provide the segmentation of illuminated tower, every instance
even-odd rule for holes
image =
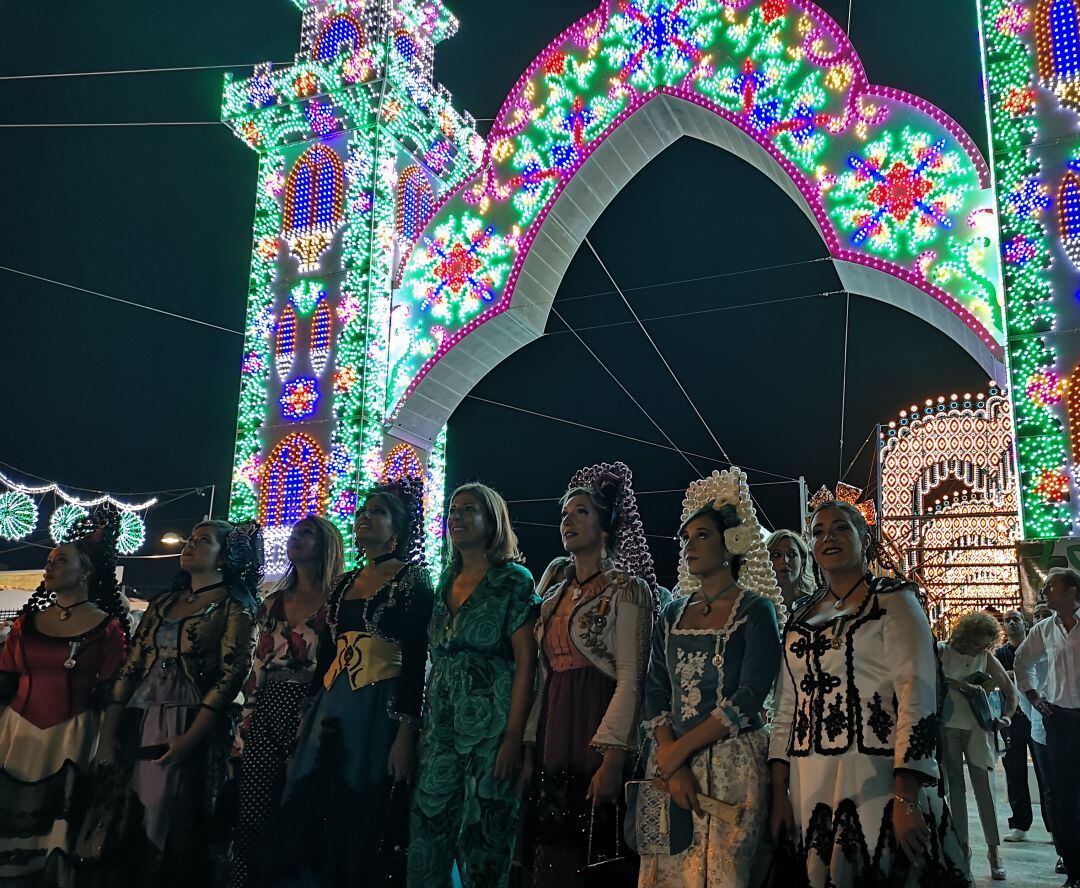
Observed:
[[[234,520],[257,518],[266,526],[268,569],[278,574],[284,567],[284,544],[293,523],[310,513],[324,514],[341,528],[353,561],[351,526],[358,492],[385,478],[422,473],[427,481],[428,558],[435,558],[443,489],[445,429],[432,446],[392,438],[385,425],[393,286],[403,260],[441,195],[459,185],[475,168],[484,146],[469,115],[457,111],[447,90],[431,81],[435,45],[455,32],[458,23],[438,0],[293,0],[303,13],[300,50],[291,66],[259,65],[246,81],[226,76],[222,118],[260,157],[230,516]]]

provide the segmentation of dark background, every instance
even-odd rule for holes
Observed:
[[[830,263],[800,264],[827,252],[806,218],[775,186],[747,164],[709,145],[684,139],[655,160],[614,200],[589,237],[643,319],[679,315],[648,323],[651,333],[732,460],[748,468],[769,526],[792,526],[798,521],[797,486],[777,480],[805,475],[811,489],[835,482],[879,422],[926,397],[985,390],[986,377],[957,344],[918,318],[869,299],[851,297],[844,449],[840,449],[845,295],[815,295],[841,288]],[[85,488],[145,491],[217,484],[215,514],[225,515],[230,474],[242,338],[0,270],[2,404],[0,460],[19,470]],[[0,129],[0,264],[240,330],[244,320],[257,156],[221,125]],[[633,467],[638,490],[640,503],[662,581],[672,582],[681,492],[695,475],[678,453],[481,402],[481,397],[662,444],[663,437],[553,314],[547,335],[495,368],[450,421],[448,485],[481,477],[510,498],[530,567],[537,573],[558,550],[556,499],[579,465],[622,458]],[[0,75],[290,61],[298,46],[300,12],[287,0],[116,0],[64,3],[6,3],[0,38]],[[986,153],[975,0],[913,0],[900,4],[853,0],[851,31],[871,80],[921,95],[954,116]],[[563,280],[555,305],[634,395],[702,473],[723,465],[716,447],[584,245]],[[436,76],[477,119],[492,118],[523,69],[563,28],[594,7],[596,0],[460,0],[449,4],[462,23],[458,35],[437,48]],[[0,80],[0,123],[217,121],[223,75],[221,70],[60,79]],[[207,508],[206,496],[190,495],[150,514],[153,541],[167,529],[184,533]],[[129,559],[127,580],[141,586],[159,585],[174,562]],[[42,548],[0,542],[0,561],[22,568],[44,563]],[[861,487],[870,470],[868,445],[846,478]],[[822,7],[844,25],[849,0],[824,0]]]

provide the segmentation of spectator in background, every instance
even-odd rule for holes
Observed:
[[[1041,593],[1055,615],[1038,623],[1018,648],[1014,663],[1017,680],[1021,690],[1044,718],[1047,744],[1047,783],[1053,785],[1051,821],[1056,846],[1061,854],[1067,876],[1066,888],[1080,888],[1080,703],[1080,572],[1070,568],[1053,568]],[[1041,691],[1038,686],[1037,663],[1045,660],[1047,667],[1045,685]]]
[[[992,777],[997,758],[995,735],[997,730],[1007,729],[1017,704],[1017,694],[1012,681],[991,652],[1000,635],[1000,627],[995,617],[985,612],[973,612],[962,615],[954,625],[949,642],[938,642],[938,654],[948,690],[943,712],[945,732],[944,758],[949,805],[954,815],[958,836],[970,859],[971,854],[968,831],[967,803],[964,769],[966,763],[986,843],[992,878],[1000,881],[1007,877],[999,856],[1000,837],[997,822]],[[991,714],[985,691],[991,684],[1004,691],[1006,701],[1004,717],[995,719]]]
[[[1023,842],[1033,822],[1033,816],[1028,775],[1028,754],[1031,749],[1040,796],[1043,822],[1049,833],[1048,807],[1045,803],[1046,792],[1038,756],[1034,753],[1036,743],[1045,744],[1045,736],[1041,716],[1022,695],[1017,710],[1007,731],[1008,745],[1003,761],[1011,814],[1008,821],[1010,832],[1003,837],[1005,842]],[[1021,610],[1012,610],[1004,614],[1006,641],[995,650],[994,655],[1008,673],[1013,673],[1015,652],[1026,636],[1028,628]],[[1035,740],[1036,724],[1040,740]]]

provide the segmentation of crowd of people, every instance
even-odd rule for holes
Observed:
[[[965,615],[946,642],[935,643],[915,586],[875,572],[874,538],[857,508],[834,500],[816,506],[805,534],[759,527],[745,475],[735,468],[691,483],[679,519],[679,580],[674,595],[658,585],[626,465],[617,462],[581,469],[560,499],[561,556],[535,582],[519,550],[505,500],[485,484],[467,483],[452,493],[445,518],[448,562],[434,584],[421,558],[422,489],[410,478],[373,488],[359,502],[354,531],[360,566],[346,572],[343,540],[335,524],[314,515],[297,522],[287,543],[288,573],[263,597],[258,528],[207,519],[191,530],[172,589],[154,598],[133,633],[115,575],[117,515],[106,506],[81,521],[48,556],[42,585],[21,611],[0,653],[0,883],[22,886],[466,886],[721,888],[772,884],[822,886],[970,886],[964,764],[977,802],[994,877],[1003,877],[991,777],[999,732],[1009,732],[1010,840],[1022,840],[1033,819],[1026,783],[1028,743],[1040,775],[1044,814],[1058,844],[1069,886],[1080,886],[1080,770],[1074,766],[1080,733],[1080,572],[1056,568],[1044,589],[1049,613],[1028,632],[1021,613],[1007,615],[1008,644],[994,650],[1000,625],[987,613]],[[1003,691],[1003,709],[991,706],[993,686]]]

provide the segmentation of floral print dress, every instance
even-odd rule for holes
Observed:
[[[540,603],[531,574],[519,564],[508,563],[491,569],[454,616],[445,604],[454,578],[448,570],[440,582],[429,632],[432,667],[429,679],[421,738],[419,771],[413,797],[408,864],[408,884],[436,888],[450,885],[455,860],[464,887],[505,885],[513,846],[519,802],[515,779],[495,780],[495,763],[508,720],[515,664],[510,637],[520,628],[536,621]]]

